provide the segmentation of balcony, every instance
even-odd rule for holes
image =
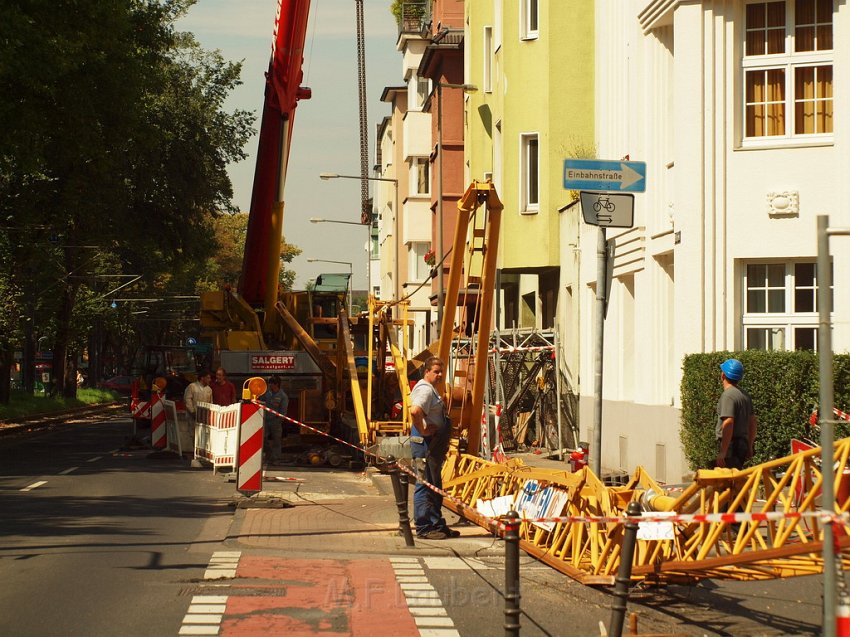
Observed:
[[[414,33],[419,34],[427,31],[431,20],[431,0],[394,0],[391,6],[391,10],[396,19],[399,30],[399,35],[406,33]]]

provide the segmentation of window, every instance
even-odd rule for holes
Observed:
[[[784,139],[831,135],[833,131],[833,32],[832,28],[833,0],[782,0],[750,3],[745,6],[745,30],[743,63],[744,93],[744,140]]]
[[[521,162],[522,172],[521,195],[522,199],[520,211],[526,213],[537,213],[539,209],[539,167],[538,134],[522,134],[521,139]]]
[[[412,282],[421,282],[427,280],[430,275],[431,267],[425,261],[425,256],[429,249],[429,242],[412,242],[410,245],[410,257],[408,260],[408,280]]]
[[[411,159],[410,172],[410,195],[430,195],[430,167],[429,158],[425,157],[416,157]]]
[[[539,34],[538,31],[538,19],[539,15],[538,8],[538,0],[520,0],[520,39],[537,39]]]
[[[413,106],[408,110],[421,110],[430,93],[430,79],[421,77],[415,74],[408,80],[408,102]]]
[[[744,348],[764,350],[815,350],[817,345],[818,310],[817,297],[817,268],[814,262],[768,263],[753,263],[745,265],[743,311]]]
[[[484,48],[483,55],[483,88],[484,92],[492,92],[493,33],[493,26],[485,26],[483,33],[483,44]]]

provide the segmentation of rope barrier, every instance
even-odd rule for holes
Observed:
[[[794,519],[814,518],[825,524],[830,523],[850,526],[850,512],[840,513],[822,510],[818,511],[781,511],[690,514],[679,514],[647,513],[640,516],[594,516],[590,515],[541,517],[527,517],[520,512],[522,522],[540,524],[618,524],[648,522],[666,522],[680,524],[700,524],[756,522],[771,522]],[[398,468],[416,481],[432,491],[451,501],[461,510],[475,511],[476,516],[486,521],[488,527],[500,530],[505,530],[504,516],[495,518],[486,515],[443,490],[420,478],[414,470],[403,464],[397,463]],[[328,433],[280,413],[264,405],[257,400],[253,400],[262,410],[319,434],[367,455],[386,462],[386,458],[372,451],[336,437]]]

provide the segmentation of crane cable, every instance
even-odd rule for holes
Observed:
[[[368,133],[365,68],[365,46],[363,0],[355,0],[356,16],[358,81],[359,117],[360,159],[361,193],[361,223],[371,227],[372,219],[371,206],[369,198],[368,169]],[[371,258],[371,230],[370,228],[369,247],[369,254]],[[371,265],[367,259],[367,269]]]

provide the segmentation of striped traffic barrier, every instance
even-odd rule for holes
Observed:
[[[167,444],[167,439],[166,416],[163,401],[159,394],[153,394],[150,403],[151,437],[151,444],[154,449],[164,449]]]
[[[842,595],[839,598],[836,608],[836,629],[835,633],[836,637],[850,637],[850,598]]]
[[[244,495],[249,496],[261,492],[262,486],[263,417],[263,413],[258,404],[250,402],[242,402],[240,412],[239,441],[239,447],[237,471],[237,490]]]
[[[143,400],[139,400],[132,408],[132,419],[150,419],[150,415],[151,401]]]

